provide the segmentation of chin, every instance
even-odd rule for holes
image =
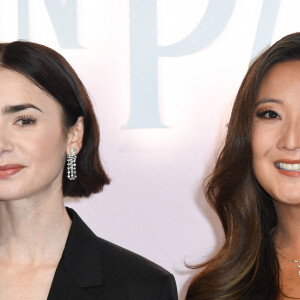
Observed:
[[[275,200],[279,203],[289,205],[300,205],[300,195],[298,194],[296,195],[286,195],[288,196],[281,195],[278,197],[274,197]]]
[[[25,197],[21,197],[24,195],[18,194],[11,194],[5,193],[5,194],[0,193],[0,201],[9,201],[18,200],[23,198]]]
[[[6,184],[5,188],[1,189],[0,190],[0,200],[3,201],[15,200],[24,199],[28,197],[31,193],[31,190],[30,190],[23,185],[15,184],[16,185],[10,184]]]

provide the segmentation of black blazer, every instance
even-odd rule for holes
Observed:
[[[105,300],[177,300],[177,295],[176,284],[173,275],[168,272],[159,266],[140,256],[113,244],[98,237],[93,233],[81,219],[74,210],[67,208],[68,213],[72,221],[71,227],[63,254],[56,270],[47,300],[52,300]]]

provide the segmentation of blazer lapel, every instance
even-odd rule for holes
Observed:
[[[72,224],[62,256],[57,268],[51,287],[48,298],[50,300],[70,299],[74,300],[78,299],[82,300],[89,299],[88,294],[89,288],[100,286],[104,283],[104,278],[102,269],[101,250],[96,236],[87,226],[76,213],[75,211],[69,208],[66,208],[69,215],[72,220]]]

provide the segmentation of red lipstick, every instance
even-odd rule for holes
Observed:
[[[22,170],[24,167],[24,166],[16,164],[9,164],[1,166],[0,167],[0,179],[6,179]]]

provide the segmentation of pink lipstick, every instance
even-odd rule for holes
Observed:
[[[9,164],[1,166],[0,167],[0,179],[6,179],[22,170],[24,167],[24,166],[16,164]]]

